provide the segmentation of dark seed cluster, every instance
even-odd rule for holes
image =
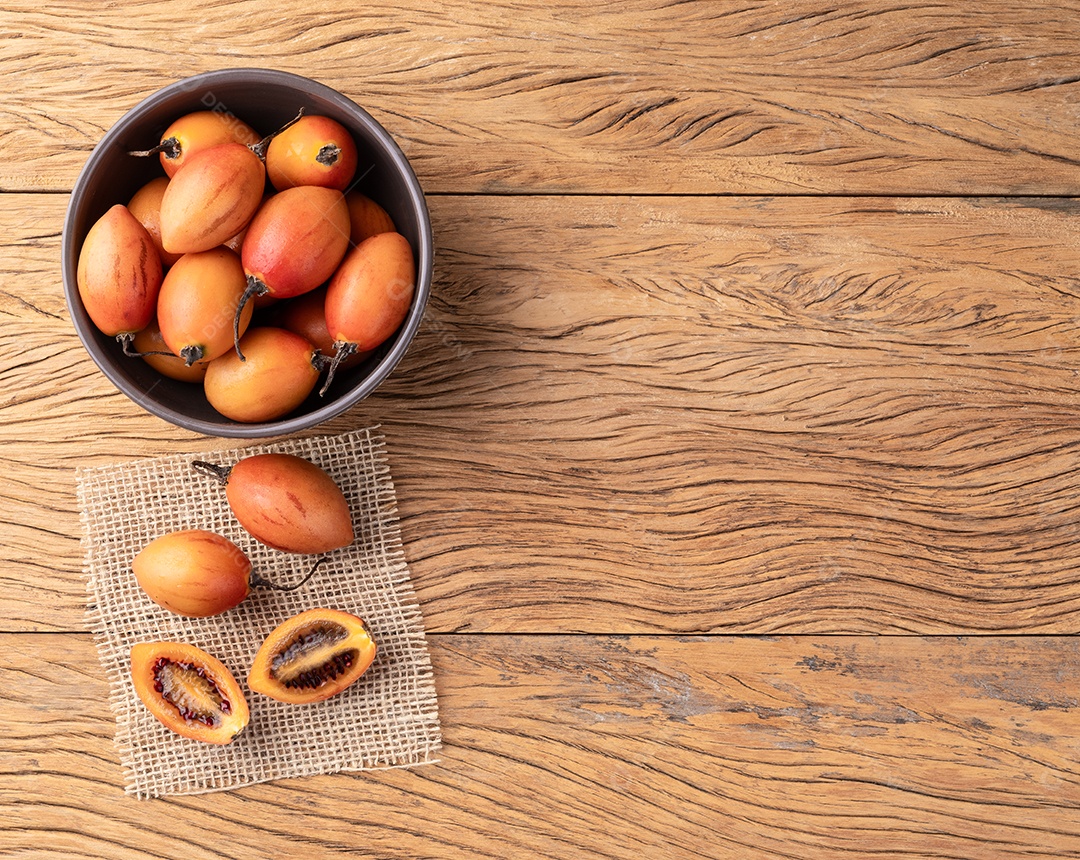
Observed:
[[[348,636],[348,631],[344,628],[337,624],[319,624],[312,626],[295,638],[273,658],[271,665],[271,671],[277,676],[288,673],[288,667],[318,647],[331,645],[344,639]]]
[[[171,660],[163,656],[153,664],[154,689],[163,699],[176,708],[179,715],[184,721],[201,723],[211,728],[220,721],[217,712],[200,710],[193,707],[185,699],[190,699],[191,683],[200,686],[216,704],[222,714],[231,714],[231,705],[203,667],[189,662]]]
[[[291,689],[298,688],[316,688],[346,672],[354,664],[357,654],[354,649],[336,654],[326,662],[321,665],[283,681],[284,686]]]

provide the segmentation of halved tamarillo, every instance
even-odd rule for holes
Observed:
[[[339,610],[319,608],[303,612],[285,621],[269,635],[258,650],[247,679],[250,690],[286,703],[301,704],[323,701],[339,693],[358,680],[371,665],[376,655],[376,644],[361,618]]]
[[[344,195],[336,189],[313,186],[298,186],[281,191],[268,199],[252,219],[244,238],[241,254],[244,269],[248,277],[244,303],[252,297],[265,295],[280,299],[297,296],[319,287],[333,274],[349,248],[350,222]],[[243,359],[238,332],[235,339],[239,356]]]
[[[249,557],[230,540],[216,533],[201,529],[189,529],[169,533],[152,540],[133,558],[132,569],[139,585],[151,600],[168,611],[188,617],[205,617],[219,614],[238,605],[248,596],[253,588],[266,587],[286,591],[298,589],[314,574],[322,560],[316,563],[302,580],[293,585],[285,586],[270,582],[254,572]]]
[[[161,241],[160,210],[161,202],[169,180],[165,177],[157,177],[140,188],[127,204],[130,212],[147,230],[154,242],[162,259],[163,266],[167,269],[177,261],[180,255],[165,251]]]
[[[142,358],[158,372],[167,377],[183,382],[202,383],[207,369],[207,362],[201,362],[189,365],[180,357],[170,351],[161,334],[160,329],[155,318],[147,327],[136,333],[131,344],[137,356]]]
[[[134,644],[130,653],[132,683],[136,693],[152,715],[173,732],[193,740],[215,744],[228,744],[240,734],[248,724],[250,714],[248,704],[236,679],[222,662],[201,649],[186,643],[159,641]]]
[[[96,327],[106,335],[127,342],[153,318],[163,275],[162,262],[152,238],[146,229],[123,204],[115,204],[89,230],[80,250],[77,266],[77,288],[84,307]]]
[[[334,480],[321,468],[305,458],[285,453],[267,453],[244,457],[231,466],[219,466],[203,461],[193,461],[192,467],[213,477],[224,485],[227,499],[236,518],[251,535],[264,544],[285,552],[309,554],[325,553],[351,544],[354,538],[352,519],[346,498]]]
[[[325,306],[327,326],[336,348],[326,381],[320,393],[324,393],[332,381],[334,372],[343,360],[354,352],[371,350],[380,345],[396,331],[407,315],[415,290],[416,270],[411,246],[404,236],[395,231],[374,235],[350,250],[328,284]]]
[[[241,308],[240,303],[246,287],[246,280],[239,256],[223,245],[207,251],[185,254],[170,268],[163,281],[157,303],[157,319],[164,339],[170,351],[182,357],[188,365],[201,361],[211,361],[231,349],[234,342],[234,324],[243,334],[250,322],[253,307]]]
[[[191,156],[200,151],[220,144],[233,142],[254,146],[260,139],[260,135],[249,125],[228,112],[204,110],[188,113],[172,122],[162,135],[159,144],[149,150],[129,153],[133,155],[144,156],[158,154],[163,168],[168,177],[172,177]]]
[[[271,325],[250,328],[239,342],[245,358],[241,359],[236,351],[230,351],[211,362],[204,381],[204,390],[209,403],[224,416],[238,422],[249,423],[273,420],[289,413],[301,405],[315,387],[322,365],[322,357],[306,339],[292,332]]]
[[[352,180],[356,170],[358,158],[355,142],[346,128],[334,119],[320,115],[307,115],[276,137],[267,148],[266,163],[268,177],[275,188],[282,190],[296,186],[319,186],[337,189],[344,192]]]

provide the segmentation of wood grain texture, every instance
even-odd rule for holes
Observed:
[[[0,75],[10,84],[0,116],[0,190],[68,190],[95,142],[127,109],[165,84],[198,72],[241,65],[277,68],[315,77],[360,102],[396,136],[429,191],[487,192],[1074,194],[1080,186],[1080,164],[1074,146],[1079,49],[1074,4],[1059,2],[905,2],[872,0],[835,6],[809,0],[762,4],[645,0],[605,5],[586,0],[555,0],[541,5],[510,0],[487,4],[402,2],[390,6],[329,0],[308,8],[252,0],[42,4],[18,0],[0,10]]]
[[[1075,678],[1080,662],[1077,642],[1068,639],[786,638],[436,635],[431,638],[446,746],[440,763],[415,769],[284,781],[211,796],[142,801],[123,797],[105,688],[88,635],[0,635],[0,681],[7,693],[0,705],[0,853],[9,858],[207,858],[372,856],[388,860],[426,858],[817,858],[1059,858],[1080,853],[1080,765]]]
[[[1080,526],[1080,436],[1075,417],[1080,388],[1080,258],[1073,201],[1022,200],[785,199],[449,197],[432,199],[438,249],[434,294],[417,344],[378,394],[319,432],[383,424],[398,490],[407,555],[431,630],[531,632],[1076,632],[1080,593],[1072,552]],[[2,335],[21,346],[0,356],[0,456],[4,457],[1,616],[6,629],[82,630],[80,526],[74,500],[74,467],[184,450],[206,451],[231,444],[170,428],[115,392],[82,350],[68,323],[54,266],[59,196],[11,195],[0,220],[9,271],[0,275]]]

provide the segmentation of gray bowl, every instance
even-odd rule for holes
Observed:
[[[74,187],[64,223],[62,241],[63,286],[72,322],[92,359],[118,389],[149,412],[180,427],[211,436],[251,438],[282,435],[311,428],[353,406],[374,391],[403,357],[420,323],[430,291],[433,257],[431,226],[424,196],[409,162],[386,130],[358,105],[331,88],[298,75],[266,69],[230,69],[197,75],[174,83],[149,96],[121,118],[94,148]],[[200,386],[164,378],[140,359],[125,356],[119,344],[98,331],[84,309],[77,289],[76,272],[79,250],[90,227],[115,203],[126,203],[145,182],[164,173],[157,158],[134,158],[127,153],[156,145],[167,126],[186,113],[197,110],[227,110],[265,135],[286,123],[303,107],[307,113],[331,116],[351,131],[360,153],[356,188],[382,205],[411,244],[417,264],[416,292],[409,313],[398,331],[360,365],[338,373],[325,398],[314,393],[295,412],[277,421],[245,424],[226,419],[209,404]]]

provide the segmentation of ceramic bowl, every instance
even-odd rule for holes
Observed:
[[[182,428],[212,436],[252,438],[283,435],[312,428],[352,407],[373,392],[401,360],[419,326],[430,290],[434,244],[425,198],[409,162],[386,130],[358,105],[334,89],[301,76],[274,70],[242,68],[204,73],[170,84],[137,104],[108,131],[91,153],[73,189],[63,227],[62,260],[64,290],[72,322],[91,358],[117,388],[145,410]],[[329,115],[350,130],[358,147],[359,163],[354,187],[383,206],[411,244],[417,266],[416,289],[411,308],[397,332],[357,366],[339,372],[324,398],[314,392],[296,411],[275,421],[242,424],[221,416],[208,402],[200,386],[164,378],[141,359],[125,356],[119,343],[97,331],[81,302],[76,281],[78,255],[85,236],[95,221],[116,203],[127,203],[135,192],[154,177],[165,175],[157,158],[132,157],[128,152],[153,147],[173,120],[195,110],[228,111],[265,135],[293,118],[301,107],[309,114]]]

